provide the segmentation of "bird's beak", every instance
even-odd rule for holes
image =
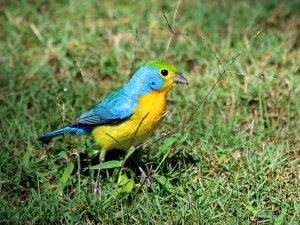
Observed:
[[[186,78],[184,77],[183,76],[181,73],[177,73],[177,76],[173,78],[173,81],[177,84],[181,84],[179,83],[184,84],[188,85],[188,82]]]

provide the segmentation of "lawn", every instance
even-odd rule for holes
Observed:
[[[46,1],[38,0],[24,1],[2,0],[0,4],[0,107],[0,224],[7,224],[277,224],[300,224],[300,218],[300,48],[300,2],[296,0],[228,1],[173,1],[130,1],[126,4],[122,1]],[[135,71],[149,59],[165,59],[178,67],[189,81],[189,86],[176,86],[168,96],[168,111],[162,124],[153,136],[130,156],[147,172],[151,187],[147,187],[134,163],[128,160],[121,167],[101,170],[101,195],[93,192],[95,171],[90,168],[98,164],[97,148],[90,136],[65,135],[55,139],[47,146],[43,146],[36,138],[40,135],[68,124],[85,111],[99,102],[108,94],[124,85]],[[126,158],[125,153],[113,151],[106,160],[118,164]]]

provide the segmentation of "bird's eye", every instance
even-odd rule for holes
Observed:
[[[163,69],[162,71],[161,69],[161,75],[166,76],[168,75],[168,70]]]

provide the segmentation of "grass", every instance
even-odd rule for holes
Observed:
[[[36,139],[39,135],[69,123],[112,91],[122,86],[139,66],[149,59],[163,59],[171,35],[162,12],[163,8],[170,23],[177,3],[133,1],[126,5],[118,1],[111,2],[88,1],[5,1],[0,6],[0,124],[1,141],[0,168],[0,222],[10,224],[121,224],[300,224],[300,166],[299,123],[300,109],[299,68],[300,62],[299,1],[263,1],[184,1],[180,4],[176,18],[175,31],[188,34],[174,35],[166,59],[181,69],[191,84],[187,87],[176,87],[168,97],[169,112],[156,134],[133,156],[151,176],[153,191],[143,185],[139,186],[140,176],[135,167],[127,162],[124,168],[103,170],[101,181],[102,195],[92,193],[94,174],[86,169],[87,163],[83,161],[83,153],[96,149],[91,138],[67,135],[55,140],[46,149]],[[205,37],[211,48],[226,67],[261,28],[263,32],[254,39],[228,70],[237,73],[271,76],[277,79],[265,79],[226,73],[188,125],[184,123],[217,80],[222,71],[215,57],[201,36]],[[175,135],[153,141],[180,125]],[[125,155],[111,154],[110,160],[121,160]]]

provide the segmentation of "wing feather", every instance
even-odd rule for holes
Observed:
[[[121,121],[130,117],[134,111],[134,107],[137,102],[137,96],[127,96],[121,88],[120,90],[113,93],[106,98],[92,109],[82,114],[76,121],[77,124],[87,124],[92,125],[112,123],[117,123]]]

